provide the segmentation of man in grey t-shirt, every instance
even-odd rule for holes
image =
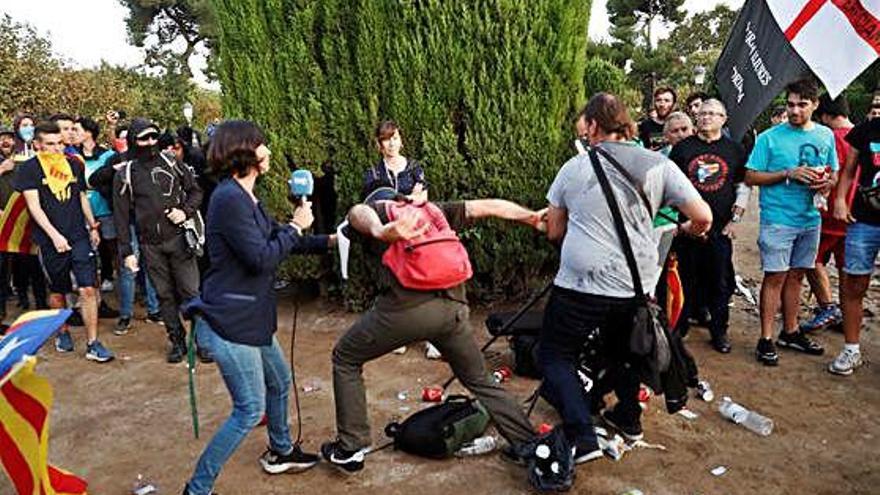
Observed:
[[[595,458],[598,447],[590,419],[591,413],[589,393],[585,393],[577,373],[585,345],[601,342],[587,364],[593,369],[600,365],[606,369],[607,385],[614,389],[619,401],[613,410],[603,411],[605,422],[632,441],[642,437],[638,400],[639,378],[628,345],[636,299],[633,283],[612,216],[588,155],[578,155],[567,162],[559,172],[548,193],[548,237],[553,241],[562,241],[561,264],[545,312],[538,357],[544,376],[543,391],[561,413],[566,437],[575,448],[575,462],[584,462]],[[711,225],[711,211],[687,178],[676,165],[660,154],[630,144],[633,126],[625,106],[613,95],[601,93],[592,98],[582,113],[590,146],[613,157],[637,182],[633,185],[604,158],[600,158],[600,164],[608,178],[622,214],[644,290],[652,294],[659,276],[658,236],[653,226],[653,214],[663,206],[675,206],[691,219],[682,228],[691,235],[703,235]],[[644,191],[650,204],[649,212],[636,187]]]
[[[634,297],[632,277],[628,268],[607,202],[594,172],[588,155],[576,155],[561,168],[547,195],[550,207],[566,211],[568,219],[562,248],[560,268],[554,282],[556,286],[587,294],[625,298]],[[600,160],[614,190],[627,230],[645,290],[652,294],[659,276],[658,249],[658,235],[653,226],[652,214],[664,206],[678,207],[700,199],[699,193],[675,164],[657,152],[652,152],[629,142],[606,142],[597,145],[616,159],[642,186],[651,204],[652,212],[648,211],[634,186],[599,154]]]

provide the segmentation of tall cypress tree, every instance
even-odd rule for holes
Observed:
[[[545,204],[544,194],[560,165],[570,156],[571,118],[584,100],[584,68],[590,0],[475,0],[464,2],[429,0],[215,0],[221,77],[226,114],[255,120],[267,131],[275,157],[287,156],[308,163],[331,162],[337,171],[341,210],[359,200],[363,171],[378,160],[372,133],[380,120],[395,119],[402,127],[406,154],[424,163],[433,200],[504,197],[537,208]],[[555,259],[545,240],[522,228],[494,224],[470,229],[463,234],[475,265],[477,289],[485,295],[521,290],[529,277]],[[284,207],[284,164],[276,159],[272,179],[263,182],[275,207]],[[352,296],[362,295],[368,284],[356,279],[349,285]]]

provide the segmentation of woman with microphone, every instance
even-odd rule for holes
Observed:
[[[263,468],[269,474],[310,468],[319,462],[316,455],[303,452],[298,444],[292,444],[288,420],[288,409],[291,372],[274,333],[277,328],[276,299],[273,288],[277,266],[291,254],[324,253],[335,243],[335,236],[302,234],[314,222],[310,202],[306,201],[295,208],[290,223],[280,224],[274,221],[256,195],[254,188],[257,179],[270,169],[270,152],[263,134],[254,123],[234,119],[217,127],[208,152],[209,167],[219,176],[225,176],[213,193],[207,215],[206,244],[211,266],[204,279],[201,296],[189,303],[185,311],[195,316],[195,331],[199,345],[208,351],[217,364],[232,398],[233,408],[230,416],[206,446],[184,491],[184,495],[209,495],[222,467],[246,436],[260,421],[265,411],[268,418],[269,447],[259,460]]]

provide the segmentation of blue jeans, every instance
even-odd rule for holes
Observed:
[[[232,398],[233,406],[232,413],[209,442],[198,461],[193,475],[188,484],[190,495],[209,495],[221,469],[247,435],[260,421],[265,411],[268,417],[269,446],[274,452],[284,455],[293,451],[288,420],[288,411],[291,376],[289,368],[275,336],[271,345],[261,347],[234,343],[219,336],[203,318],[195,318],[196,338],[200,346],[208,351],[215,361]]]
[[[135,296],[136,274],[132,272],[124,266],[124,263],[120,263],[119,292],[120,317],[133,317],[133,308]],[[156,293],[148,276],[145,276],[145,295],[147,310],[149,314],[155,314],[159,312],[159,303]],[[139,263],[141,271],[145,268],[140,261],[140,252],[134,226],[130,226],[130,237],[134,255],[139,259]]]

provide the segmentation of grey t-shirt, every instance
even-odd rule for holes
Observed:
[[[560,268],[555,279],[556,286],[584,293],[623,298],[635,296],[631,275],[604,195],[591,165],[589,155],[577,155],[563,165],[546,195],[550,205],[568,210],[567,229],[562,246]],[[599,146],[613,156],[635,179],[646,193],[654,214],[663,206],[678,206],[701,197],[693,185],[675,164],[662,155],[633,144],[620,142],[603,142]],[[652,227],[653,220],[636,190],[612,165],[599,155],[603,168],[612,186],[624,220],[642,280],[643,289],[648,293],[653,293],[659,277],[658,251],[659,233]]]

